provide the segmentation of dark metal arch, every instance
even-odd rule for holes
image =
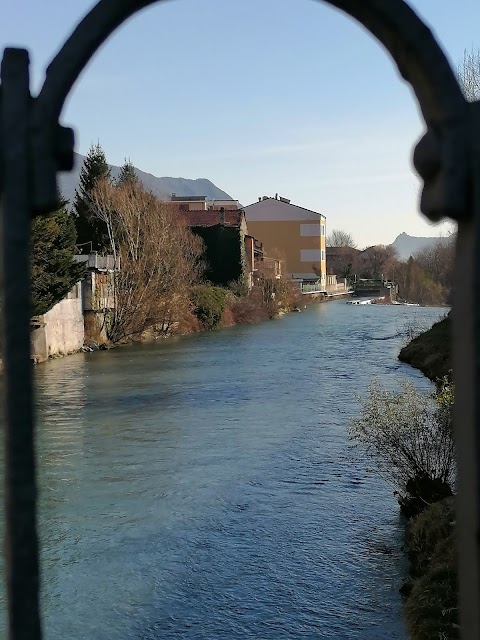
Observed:
[[[420,174],[428,183],[422,197],[421,210],[433,221],[445,216],[458,219],[465,214],[465,202],[462,196],[466,180],[467,146],[464,126],[465,122],[466,103],[450,65],[430,30],[403,0],[323,0],[329,4],[352,16],[374,35],[391,55],[401,74],[412,86],[430,133],[419,147],[414,161]],[[35,165],[34,173],[35,199],[39,210],[50,209],[53,185],[47,174],[54,168],[46,161],[49,157],[55,163],[54,156],[68,156],[74,138],[59,139],[57,134],[57,149],[50,149],[62,108],[66,98],[81,72],[102,43],[126,20],[144,8],[165,0],[101,0],[78,25],[49,66],[45,82],[35,102],[33,121]]]
[[[32,214],[50,211],[57,205],[56,171],[71,169],[73,158],[73,131],[59,126],[59,119],[65,100],[78,77],[98,48],[121,24],[140,10],[163,0],[99,0],[70,36],[48,68],[45,82],[38,96],[32,100],[29,92],[28,53],[20,49],[7,49],[2,62],[0,96],[0,187],[1,207],[0,262],[2,266],[3,307],[0,311],[4,319],[7,426],[6,435],[8,468],[6,472],[7,566],[10,623],[8,636],[13,640],[39,640],[41,633],[38,606],[38,552],[36,544],[33,408],[28,342],[29,334],[29,222]],[[474,251],[480,244],[480,103],[467,105],[446,57],[431,32],[404,0],[323,0],[354,18],[370,32],[389,52],[402,75],[413,88],[427,126],[427,132],[415,149],[414,163],[424,182],[421,209],[432,221],[446,216],[459,221],[458,260],[455,308],[455,370],[458,408],[455,417],[461,487],[459,494],[460,563],[462,614],[462,638],[480,638],[480,566],[480,467],[480,400],[475,399],[480,377],[480,304],[471,302],[480,287],[480,270],[474,268]]]
[[[463,113],[464,98],[449,63],[430,30],[407,4],[401,0],[322,0],[353,17],[371,32],[387,49],[397,65],[402,76],[412,85],[425,118],[427,125],[440,125],[444,122],[461,117]],[[130,17],[147,7],[166,0],[118,0],[114,3],[109,0],[101,0],[78,25],[49,65],[45,82],[38,98],[38,104],[44,106],[48,105],[49,115],[58,119],[66,97],[83,69],[102,43],[122,24]]]

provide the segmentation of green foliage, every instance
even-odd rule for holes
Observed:
[[[448,498],[430,506],[411,522],[407,538],[411,563],[411,571],[414,578],[413,587],[405,604],[405,614],[411,638],[415,640],[428,640],[432,638],[441,638],[453,640],[459,637],[458,612],[457,562],[455,536],[455,511],[454,498]]]
[[[409,515],[419,511],[429,504],[450,494],[455,478],[456,469],[452,425],[453,387],[446,378],[433,393],[419,392],[408,380],[403,383],[400,390],[392,391],[384,387],[375,378],[370,385],[368,396],[363,401],[360,417],[351,421],[348,434],[375,461],[377,470],[400,491],[399,501],[404,511]]]
[[[34,316],[44,314],[63,298],[82,277],[85,271],[84,266],[73,262],[76,246],[75,224],[70,214],[63,208],[47,216],[39,216],[34,219],[32,230],[32,248],[31,252],[32,276],[32,312]]]
[[[130,160],[125,159],[124,164],[120,167],[120,172],[115,182],[115,186],[121,186],[127,183],[138,183],[139,181],[138,177],[135,170],[134,166]]]
[[[228,288],[236,297],[241,298],[246,296],[250,292],[244,278],[240,278],[228,283]]]
[[[228,286],[231,282],[240,280],[244,278],[244,269],[242,248],[243,242],[240,236],[239,229],[234,227],[224,227],[219,224],[214,226],[204,227],[191,227],[191,231],[196,235],[203,239],[205,246],[205,258],[207,265],[205,273],[205,278],[214,285],[224,286]]]
[[[85,159],[80,175],[79,188],[76,192],[73,208],[78,245],[92,245],[86,250],[105,252],[109,250],[110,244],[106,223],[95,215],[89,196],[100,178],[110,178],[110,171],[105,154],[99,143],[91,147]]]
[[[191,301],[194,306],[194,312],[206,330],[210,330],[215,329],[220,323],[230,293],[224,288],[206,285],[198,285],[192,288],[190,296]]]

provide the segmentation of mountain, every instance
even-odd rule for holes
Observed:
[[[446,242],[450,239],[439,237],[419,237],[411,236],[403,232],[395,239],[391,246],[393,246],[397,251],[400,260],[407,260],[412,255],[422,250],[430,247],[437,242]]]
[[[165,200],[169,200],[172,193],[184,196],[203,195],[210,199],[232,199],[231,196],[214,185],[210,180],[202,178],[198,179],[192,179],[168,177],[158,177],[135,168],[137,174],[144,187],[161,199]],[[68,173],[61,173],[59,177],[59,185],[61,193],[64,197],[72,202],[75,195],[75,190],[78,186],[80,173],[84,159],[82,155],[75,153],[75,163],[73,171]],[[116,178],[120,172],[120,168],[110,164],[112,178]]]

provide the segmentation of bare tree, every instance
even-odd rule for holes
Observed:
[[[327,235],[326,242],[327,247],[347,247],[356,248],[356,244],[354,240],[352,235],[348,232],[338,229],[334,229]]]
[[[176,321],[179,310],[183,311],[188,299],[188,290],[191,284],[197,280],[201,270],[202,241],[191,233],[182,219],[177,216],[152,194],[146,191],[139,182],[128,181],[117,187],[104,180],[100,180],[91,194],[91,204],[95,213],[106,225],[112,253],[121,266],[114,279],[114,307],[109,328],[109,337],[113,342],[140,334],[145,330],[154,327],[167,332]]]
[[[448,238],[441,238],[429,247],[418,252],[414,256],[415,261],[420,265],[433,281],[441,285],[446,291],[450,291],[453,285],[453,273],[455,258],[455,235]]]
[[[359,272],[361,277],[372,278],[379,278],[383,276],[384,279],[394,279],[395,275],[395,271],[398,261],[398,255],[396,249],[391,245],[375,245],[364,250],[359,256]]]
[[[417,303],[430,306],[446,305],[447,293],[440,283],[434,280],[424,268],[411,256],[408,261],[404,262],[398,264],[396,270],[396,278],[399,288],[399,294],[400,298],[408,302]]]
[[[472,49],[469,51],[465,50],[463,58],[457,69],[457,73],[459,81],[463,89],[466,99],[470,102],[480,100],[480,49]]]

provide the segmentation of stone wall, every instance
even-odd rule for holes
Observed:
[[[80,350],[84,343],[84,320],[82,310],[82,301],[80,293],[81,286],[77,284],[67,297],[53,307],[50,311],[38,318],[37,327],[31,333],[32,357],[37,361],[42,361],[52,356],[69,354]]]

